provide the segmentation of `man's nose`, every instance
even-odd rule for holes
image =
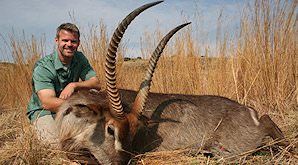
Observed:
[[[72,42],[71,41],[67,41],[66,44],[68,46],[72,46]]]

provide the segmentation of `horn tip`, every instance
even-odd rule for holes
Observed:
[[[163,0],[154,2],[150,3],[153,5],[156,5],[165,1]]]
[[[187,22],[182,25],[186,26],[192,23],[193,22]]]

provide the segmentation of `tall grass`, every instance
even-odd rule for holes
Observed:
[[[24,32],[21,36],[17,36],[14,34],[10,34],[10,40],[9,44],[11,53],[13,61],[13,65],[7,63],[1,65],[1,79],[4,81],[1,81],[1,91],[6,91],[0,93],[1,98],[7,98],[1,101],[5,104],[7,104],[11,107],[19,106],[23,106],[27,104],[29,97],[31,93],[31,81],[32,69],[36,60],[40,58],[43,53],[44,55],[44,39],[37,40],[33,35],[30,39],[26,38]]]
[[[297,1],[283,1],[255,0],[252,6],[248,6],[241,13],[239,31],[231,31],[222,26],[223,17],[219,16],[216,40],[216,45],[212,47],[204,40],[206,36],[193,37],[192,32],[197,31],[199,35],[202,29],[194,25],[180,32],[174,37],[165,50],[160,60],[154,75],[152,88],[152,92],[194,94],[209,94],[225,96],[256,108],[261,114],[269,113],[291,140],[297,143],[297,139],[298,125],[297,119],[298,115],[298,65],[297,38],[298,34],[297,27]],[[24,36],[11,35],[9,45],[15,64],[0,64],[1,75],[0,90],[5,92],[0,92],[0,131],[0,164],[22,163],[29,164],[48,164],[61,161],[63,157],[60,152],[47,149],[45,145],[38,143],[26,119],[26,106],[31,93],[31,76],[34,63],[45,53],[44,39],[37,39],[33,36],[29,39]],[[117,71],[117,87],[137,90],[143,77],[146,66],[147,60],[153,51],[156,44],[166,32],[157,29],[154,33],[145,31],[142,43],[143,60],[124,62],[124,58],[126,50],[125,43],[121,45],[118,58]],[[106,26],[102,21],[98,26],[92,26],[87,34],[83,35],[80,48],[91,62],[101,80],[102,87],[105,88],[104,67],[105,56],[109,39]],[[287,157],[283,154],[279,157],[270,156],[248,158],[244,158],[244,163],[256,162],[260,163],[277,162],[288,163],[296,160],[291,157]],[[148,155],[148,159],[142,159],[150,164],[156,157]],[[196,17],[192,19],[199,21],[200,18]],[[196,162],[192,158],[191,162]],[[183,164],[183,160],[179,163]]]
[[[297,62],[298,58],[297,51],[297,13],[297,1],[255,1],[254,5],[251,10],[247,8],[241,13],[240,28],[238,33],[234,34],[230,34],[229,29],[219,29],[217,33],[216,50],[212,51],[207,47],[198,47],[198,41],[191,38],[191,31],[198,30],[197,28],[182,32],[184,34],[177,36],[174,44],[167,46],[169,50],[165,52],[156,72],[153,87],[153,91],[171,92],[195,94],[210,94],[223,95],[235,99],[242,103],[249,104],[256,106],[264,105],[264,112],[272,111],[277,112],[282,114],[289,109],[289,105],[297,104]],[[205,50],[204,54],[199,50]],[[220,16],[218,26],[220,27]],[[150,49],[147,54],[150,54]],[[215,52],[215,54],[210,53]]]
[[[258,102],[269,106],[272,110],[276,110],[282,113],[287,109],[287,106],[297,102],[296,97],[297,99],[297,61],[298,57],[297,52],[297,40],[295,36],[297,35],[297,13],[294,12],[297,10],[297,1],[292,1],[292,3],[288,3],[287,1],[275,1],[275,4],[270,4],[271,1],[255,1],[254,14],[250,15],[245,10],[241,23],[241,29],[236,46],[237,53],[234,62],[237,84],[238,97],[254,99]]]

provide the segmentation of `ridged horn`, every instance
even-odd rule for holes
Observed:
[[[164,1],[156,1],[158,2],[154,2],[146,4],[136,9],[129,14],[123,19],[114,32],[108,48],[108,52],[106,56],[105,69],[106,76],[107,90],[108,95],[109,99],[109,103],[112,109],[111,112],[113,116],[119,119],[123,119],[124,118],[124,114],[120,96],[119,92],[116,86],[116,55],[119,44],[124,34],[124,33],[128,26],[132,21],[136,17],[142,12],[147,9],[160,3]]]
[[[150,58],[149,63],[145,77],[143,81],[140,86],[139,91],[133,103],[131,112],[138,116],[140,116],[142,112],[145,105],[150,88],[153,75],[155,68],[160,57],[167,43],[174,34],[181,29],[186,26],[190,24],[192,22],[187,22],[189,23],[182,24],[178,26],[172,30],[164,37],[162,39],[154,51]]]

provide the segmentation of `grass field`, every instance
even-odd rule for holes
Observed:
[[[239,32],[235,34],[227,29],[221,28],[219,20],[216,46],[211,49],[208,45],[200,44],[204,41],[193,38],[190,32],[201,30],[190,27],[179,32],[167,47],[160,60],[154,75],[151,91],[164,93],[209,94],[224,96],[253,107],[261,114],[267,113],[276,122],[292,145],[297,145],[298,141],[298,56],[297,45],[298,41],[297,14],[297,0],[287,1],[278,1],[256,0],[250,10],[242,10]],[[14,63],[0,63],[0,70],[0,164],[72,164],[66,158],[62,151],[51,149],[37,140],[25,114],[27,105],[31,92],[31,72],[35,61],[45,54],[43,42],[33,36],[29,39],[16,37],[11,37],[9,41]],[[145,44],[144,53],[148,55],[141,60],[124,61],[126,50],[125,45],[120,46],[117,70],[117,87],[137,90],[142,79],[148,61],[146,60],[150,55],[160,37],[152,34],[164,34],[160,32],[151,33],[144,32]],[[108,39],[105,25],[102,22],[99,26],[99,32],[91,29],[81,43],[80,50],[84,52],[97,72],[103,88],[105,88],[103,65],[108,43]],[[136,156],[136,164],[216,164],[222,160],[214,158],[205,157],[199,154],[185,150],[180,150],[140,155]],[[246,155],[237,160],[238,164],[298,164],[298,155],[288,152],[288,148],[282,149],[273,145],[269,138],[266,146],[251,155]]]

